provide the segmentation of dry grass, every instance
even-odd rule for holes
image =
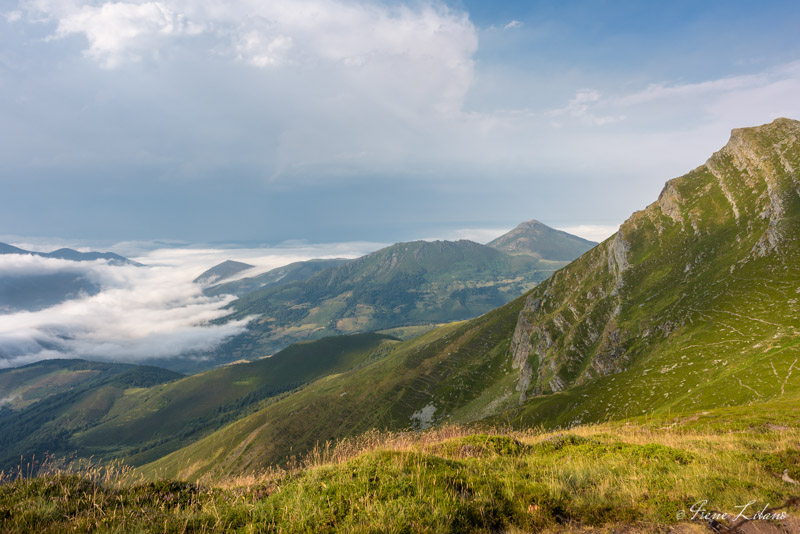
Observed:
[[[47,458],[0,477],[0,529],[5,532],[128,531],[199,532],[396,531],[458,532],[462,531],[553,532],[651,532],[675,527],[690,533],[699,523],[678,521],[678,514],[703,498],[724,511],[751,500],[777,505],[796,490],[778,477],[785,467],[800,476],[800,429],[775,425],[773,430],[746,431],[649,424],[603,424],[548,433],[536,428],[520,432],[505,428],[445,426],[422,432],[369,432],[353,438],[323,443],[284,466],[235,477],[202,479],[198,484],[163,481],[146,483],[125,465]]]

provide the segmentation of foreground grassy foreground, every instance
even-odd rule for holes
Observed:
[[[39,466],[35,477],[20,478],[18,473],[6,474],[0,487],[0,532],[125,532],[148,531],[181,532],[328,532],[532,532],[547,531],[704,532],[708,526],[691,509],[704,501],[703,510],[736,515],[743,509],[748,518],[765,507],[780,505],[800,492],[800,487],[783,477],[800,478],[800,415],[794,409],[799,399],[792,397],[746,406],[693,414],[585,426],[557,432],[484,430],[447,427],[416,433],[370,433],[332,445],[322,445],[290,466],[236,478],[202,480],[198,485],[169,480],[147,481],[134,471],[106,466],[78,469]],[[800,510],[788,507],[783,518],[760,527],[792,532],[800,527]]]

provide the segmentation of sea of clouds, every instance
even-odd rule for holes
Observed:
[[[16,236],[0,236],[0,240],[27,250],[48,251],[67,246],[83,251],[114,251],[145,266],[115,265],[103,260],[80,262],[30,255],[0,254],[0,278],[65,273],[82,276],[102,290],[94,295],[81,295],[43,310],[0,313],[0,368],[14,367],[45,359],[70,358],[137,363],[169,358],[200,358],[245,329],[249,320],[215,321],[229,315],[232,311],[225,307],[236,298],[228,295],[210,297],[203,294],[203,287],[193,282],[204,271],[226,260],[241,261],[255,266],[230,279],[253,276],[290,263],[316,258],[355,258],[382,248],[386,243],[356,242],[313,244],[302,242],[285,242],[276,246],[214,245],[192,245],[184,243],[159,241],[133,241],[105,244],[46,239],[32,239]],[[449,231],[430,239],[469,239],[485,243],[506,232],[510,228],[470,228]],[[563,229],[586,238],[600,241],[616,231],[616,226],[581,225]]]
[[[230,314],[226,307],[235,297],[229,296],[207,297],[193,280],[205,270],[227,259],[251,263],[255,268],[241,274],[251,276],[289,263],[315,258],[354,258],[380,248],[380,243],[348,243],[317,245],[291,243],[269,248],[154,247],[151,243],[129,243],[117,244],[109,248],[146,266],[111,265],[104,260],[78,262],[28,255],[0,255],[0,277],[62,273],[80,274],[102,289],[97,295],[81,295],[57,305],[35,312],[22,311],[0,315],[0,368],[13,367],[45,359],[68,358],[128,362],[145,362],[152,359],[190,357],[194,353],[210,351],[246,328],[248,320],[233,320],[218,324],[213,322]],[[55,245],[17,241],[15,245],[37,250],[52,250]]]

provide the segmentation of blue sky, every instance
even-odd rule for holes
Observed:
[[[666,180],[693,169],[725,143],[731,128],[766,123],[781,115],[800,119],[800,5],[796,2],[411,2],[162,0],[158,1],[0,0],[0,234],[105,240],[178,239],[191,241],[242,240],[273,243],[296,238],[315,242],[357,240],[390,241],[456,235],[462,229],[505,228],[532,217],[561,228],[581,225],[614,226],[655,198]]]

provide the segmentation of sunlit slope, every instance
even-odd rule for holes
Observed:
[[[102,364],[72,360],[39,363],[34,366],[0,373],[0,386],[4,386],[6,375],[12,375],[22,402],[17,410],[6,409],[0,412],[0,420],[4,433],[0,438],[3,449],[1,469],[17,466],[22,455],[28,458],[35,454],[40,457],[46,452],[64,454],[76,451],[79,455],[106,458],[122,457],[129,463],[143,463],[160,457],[252,412],[275,397],[329,373],[337,373],[362,364],[370,358],[380,358],[397,342],[393,337],[377,334],[360,334],[319,340],[295,345],[267,359],[225,367],[187,377],[162,369],[142,366]]]
[[[365,256],[319,272],[307,279],[248,293],[233,303],[234,318],[256,317],[245,333],[235,338],[219,350],[230,353],[235,351],[248,358],[269,354],[296,341],[333,335],[470,319],[513,300],[565,264],[528,256],[514,256],[471,241],[462,240],[454,242],[446,241],[399,243]]]
[[[658,201],[625,221],[618,234],[587,253],[518,300],[463,325],[445,327],[397,347],[385,359],[345,375],[329,377],[147,467],[150,473],[160,470],[171,476],[197,476],[207,471],[238,472],[260,467],[327,439],[354,434],[372,427],[401,428],[452,421],[489,420],[521,425],[566,425],[657,412],[673,412],[741,404],[786,396],[800,387],[798,321],[800,282],[798,240],[800,145],[800,124],[782,118],[768,125],[734,131],[730,142],[706,164],[667,184]]]
[[[518,299],[508,305],[469,322],[451,324],[395,346],[387,356],[356,370],[326,377],[195,443],[145,467],[146,472],[165,476],[196,477],[208,472],[239,473],[286,460],[288,456],[305,452],[317,442],[355,434],[374,428],[425,428],[439,421],[464,422],[498,413],[505,407],[517,405],[512,393],[518,373],[512,369],[508,355],[510,336],[523,302]]]
[[[377,334],[362,334],[330,338],[294,345],[270,358],[220,368],[157,387],[127,392],[126,397],[117,402],[98,425],[73,437],[72,442],[78,448],[98,454],[125,456],[128,462],[139,463],[157,458],[249,413],[257,404],[326,374],[340,372],[358,365],[370,357],[378,357],[396,341],[389,336]]]
[[[531,292],[515,332],[511,357],[523,370],[519,385],[532,400],[521,410],[525,421],[546,420],[566,424],[665,410],[680,410],[736,404],[778,396],[800,385],[799,361],[800,237],[800,123],[782,118],[768,125],[734,131],[730,142],[704,165],[682,177],[668,182],[657,202],[634,214],[614,236]]]
[[[749,519],[766,506],[780,506],[798,493],[791,480],[800,478],[800,416],[797,393],[751,405],[580,426],[553,432],[530,429],[511,431],[506,427],[473,429],[451,425],[423,432],[368,433],[312,452],[289,470],[270,470],[235,479],[204,479],[199,485],[167,479],[145,483],[138,477],[126,477],[124,472],[94,469],[83,475],[49,469],[33,479],[8,480],[0,486],[0,512],[0,530],[7,533],[93,531],[130,532],[151,531],[154,524],[165,531],[228,532],[252,530],[274,532],[541,532],[560,533],[629,532],[710,532],[706,521],[692,517],[691,506],[706,500],[706,508],[731,512],[727,520],[720,518],[717,531],[725,531],[744,506]],[[796,532],[796,504],[772,521],[760,520],[739,527],[741,532]]]

